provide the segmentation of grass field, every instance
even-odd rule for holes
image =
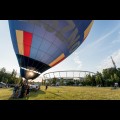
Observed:
[[[112,89],[111,87],[81,87],[60,86],[61,87],[48,87],[48,88],[45,92],[45,87],[43,86],[41,86],[41,90],[40,90],[36,92],[30,92],[30,95],[29,100],[120,100],[120,88],[116,89]],[[11,98],[12,92],[13,92],[13,88],[0,88],[0,100],[13,100],[13,98]],[[26,100],[26,98],[17,98],[19,99],[14,99],[17,100]]]

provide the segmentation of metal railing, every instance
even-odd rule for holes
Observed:
[[[63,71],[56,71],[43,74],[43,76],[44,80],[48,80],[54,78],[63,78],[67,79],[70,78],[74,79],[75,78],[80,78],[78,79],[82,78],[88,74],[93,75],[95,75],[95,73],[90,71],[86,71],[76,70],[67,70]],[[75,73],[78,73],[78,75],[75,75]],[[72,74],[70,77],[70,72]],[[64,72],[64,76],[62,75]],[[58,73],[58,75],[55,74]],[[68,74],[69,74],[69,75],[68,76]],[[82,74],[82,75],[81,76],[81,74]]]

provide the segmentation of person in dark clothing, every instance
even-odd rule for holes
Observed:
[[[13,98],[15,98],[16,90],[16,86],[14,86],[13,93]]]
[[[15,85],[13,91],[13,98],[17,98],[19,88],[18,85]]]
[[[23,83],[21,86],[21,93],[19,97],[22,98],[24,97],[25,91],[25,85]]]
[[[45,90],[49,89],[48,88],[48,85],[46,83]]]
[[[26,91],[26,98],[29,99],[29,96],[30,88],[28,84]]]

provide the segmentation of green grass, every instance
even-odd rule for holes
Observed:
[[[10,89],[6,88],[0,88],[0,100],[8,100],[12,93],[12,89],[8,88]]]
[[[43,85],[40,90],[36,92],[30,92],[30,95],[29,100],[120,100],[120,88],[116,89],[111,89],[111,87],[75,87],[69,86],[69,87],[64,86],[56,87],[48,87],[47,91]],[[11,97],[13,90],[12,88],[0,88],[0,100],[13,100]],[[24,100],[27,98],[17,98],[19,99],[14,99],[15,100]]]

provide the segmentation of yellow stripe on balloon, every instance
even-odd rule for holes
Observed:
[[[64,58],[65,58],[65,56],[62,52],[62,54],[49,64],[50,67],[51,65],[51,67],[55,65],[56,63],[60,61]]]
[[[24,51],[23,40],[23,31],[19,30],[16,30],[16,34],[17,42],[18,46],[19,54],[24,55]]]
[[[88,35],[93,24],[94,20],[92,20],[92,22],[90,24],[84,32],[84,41],[85,39]]]

